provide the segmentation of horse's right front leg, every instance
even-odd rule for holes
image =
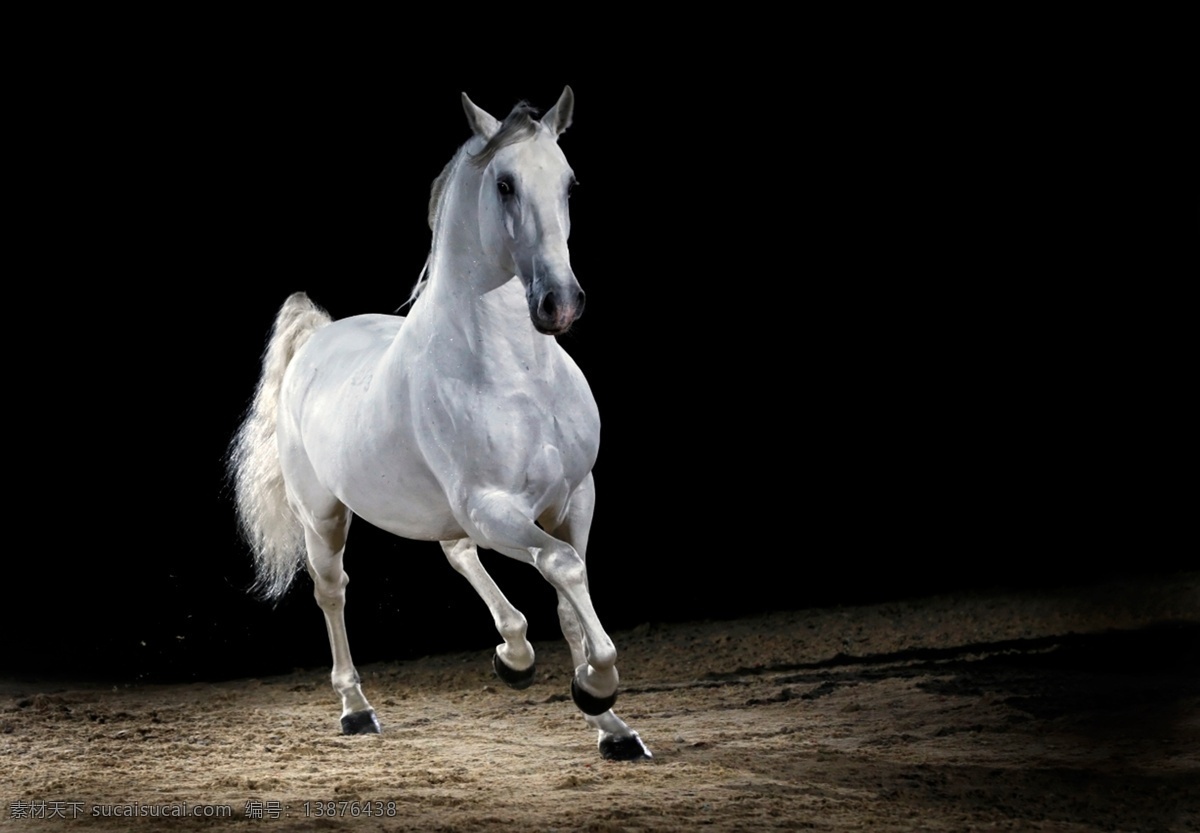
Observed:
[[[349,579],[343,568],[344,547],[351,515],[343,506],[341,512],[322,522],[316,530],[305,523],[305,538],[308,557],[308,570],[314,581],[314,595],[325,616],[333,661],[331,678],[333,686],[342,699],[341,727],[344,734],[380,733],[381,729],[373,708],[362,693],[359,676],[352,662],[344,620],[345,589]]]

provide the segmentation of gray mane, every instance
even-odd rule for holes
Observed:
[[[482,150],[469,160],[475,167],[484,168],[503,147],[530,137],[536,132],[537,123],[533,118],[537,111],[525,101],[517,103],[506,117],[495,134],[489,139]],[[437,212],[440,205],[445,185],[460,156],[464,153],[464,145],[444,167],[432,184],[428,210],[428,224],[433,231]]]
[[[480,168],[485,167],[503,147],[533,136],[537,128],[537,123],[533,117],[537,111],[525,101],[516,104],[501,124],[499,129],[488,141],[482,150],[470,159],[473,166]]]
[[[433,232],[437,211],[440,205],[446,182],[462,151],[461,150],[452,157],[432,183],[428,209],[428,224]]]
[[[538,124],[533,117],[538,111],[526,102],[522,101],[515,105],[494,134],[478,154],[469,157],[470,164],[479,168],[485,167],[502,148],[533,136]],[[432,183],[428,209],[427,223],[433,232],[437,215],[444,195],[445,187],[450,175],[465,152],[465,144],[444,167]],[[412,304],[428,283],[429,257],[426,262],[406,304]]]

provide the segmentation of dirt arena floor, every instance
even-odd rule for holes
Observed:
[[[509,691],[492,676],[487,651],[360,668],[385,734],[344,738],[337,733],[338,705],[323,668],[266,679],[175,686],[101,687],[0,681],[0,830],[233,830],[620,831],[669,830],[992,831],[1192,831],[1200,829],[1200,572],[1079,588],[929,598],[870,606],[779,613],[734,621],[645,626],[616,635],[624,684],[616,711],[641,733],[655,759],[634,764],[605,762],[569,698],[569,659],[563,643],[539,644],[539,679],[526,691]],[[217,814],[153,818],[160,813]]]

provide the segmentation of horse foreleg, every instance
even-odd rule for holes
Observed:
[[[599,714],[607,710],[615,699],[619,678],[615,666],[617,654],[614,644],[599,621],[588,592],[584,562],[572,546],[551,536],[524,515],[511,496],[500,492],[487,492],[469,503],[469,520],[479,534],[472,537],[489,547],[516,559],[532,564],[555,589],[565,596],[576,614],[583,636],[584,663],[577,668],[573,688],[577,703],[586,713]]]
[[[472,537],[506,555],[534,565],[559,594],[560,603],[569,615],[559,615],[577,664],[571,687],[574,701],[600,732],[620,739],[621,746],[637,745],[637,753],[622,750],[606,756],[632,758],[647,755],[635,734],[610,711],[616,699],[619,678],[615,665],[618,652],[599,621],[589,594],[584,559],[574,546],[547,533],[524,515],[513,498],[507,494],[493,491],[475,496],[468,504],[468,527],[478,531]],[[586,526],[591,517],[592,501],[589,479],[586,496],[580,496],[580,504],[563,528],[586,548]]]
[[[467,579],[491,612],[496,629],[505,641],[497,647],[493,660],[493,666],[498,677],[514,689],[525,689],[533,683],[535,670],[535,656],[533,647],[526,638],[527,618],[510,603],[480,562],[476,546],[470,539],[441,542],[442,548],[451,565]]]
[[[636,733],[610,709],[598,715],[584,713],[584,718],[590,726],[598,731],[598,746],[603,758],[613,760],[635,760],[654,757]],[[559,593],[558,613],[563,634],[569,646],[574,664],[577,668],[586,661],[583,645],[583,633],[573,607],[565,596]]]
[[[584,718],[590,726],[598,731],[599,750],[604,758],[614,760],[635,760],[654,757],[635,731],[634,731],[610,709],[598,715],[584,713]],[[550,531],[573,546],[585,564],[588,538],[594,506],[594,485],[590,474],[572,498],[567,515],[562,524]],[[558,614],[562,631],[570,649],[574,666],[578,668],[587,661],[584,649],[584,634],[573,606],[561,591],[558,595]]]
[[[381,729],[373,709],[362,693],[359,676],[352,662],[344,619],[345,589],[349,579],[343,568],[344,545],[350,517],[347,511],[342,516],[331,520],[319,532],[306,525],[305,535],[308,558],[308,570],[314,581],[314,595],[325,616],[333,662],[331,678],[333,687],[342,700],[341,726],[344,734],[379,733]]]

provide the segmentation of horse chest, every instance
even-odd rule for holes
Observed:
[[[539,382],[508,389],[442,381],[430,407],[422,409],[429,440],[422,445],[433,465],[457,478],[482,479],[498,487],[526,484],[534,492],[567,481],[573,487],[592,469],[598,449],[599,419],[589,390],[572,385],[556,388]]]

